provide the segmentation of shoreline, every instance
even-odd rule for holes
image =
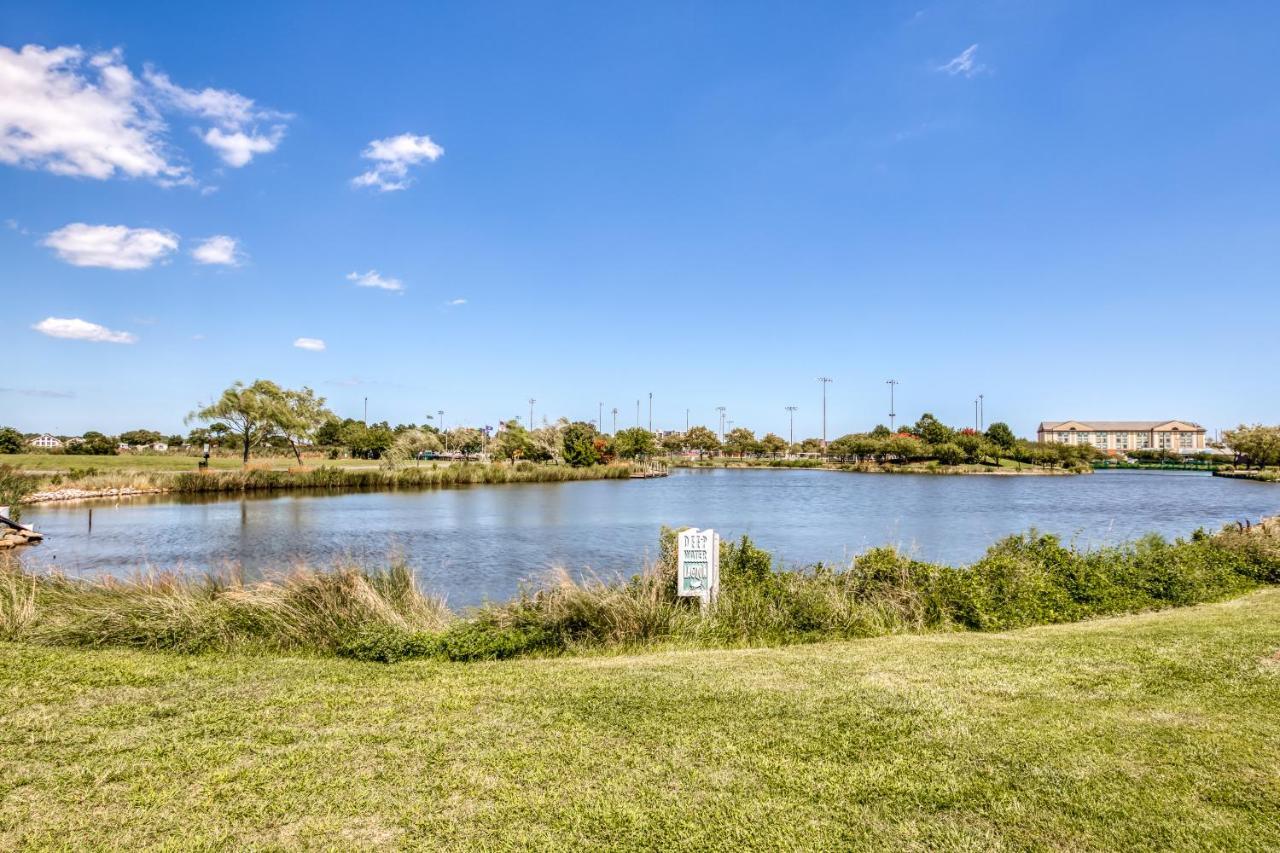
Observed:
[[[815,464],[795,464],[797,460],[771,460],[765,461],[747,460],[709,461],[672,460],[668,463],[672,468],[701,469],[823,470],[850,473],[879,474],[917,474],[933,476],[1073,476],[1093,473],[1093,469],[1049,469],[1037,467],[1016,468],[970,465],[942,466],[941,465],[912,467],[913,463],[901,466],[858,463],[827,462]]]

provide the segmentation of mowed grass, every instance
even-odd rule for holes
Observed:
[[[0,848],[274,848],[567,849],[1277,849],[1280,838],[1280,589],[1270,588],[1225,603],[1007,633],[904,636],[779,648],[450,664],[425,661],[382,666],[335,659],[172,655],[129,651],[82,651],[0,643]]]
[[[200,457],[180,454],[126,454],[111,456],[60,454],[14,454],[0,456],[0,463],[28,472],[57,473],[93,468],[104,473],[123,472],[176,472],[197,470]],[[378,468],[379,460],[350,459],[330,460],[320,457],[304,456],[304,466],[311,467],[323,465],[348,468]],[[296,457],[251,457],[250,467],[278,470],[284,470],[297,466]],[[219,470],[240,470],[243,466],[241,458],[214,456],[210,458],[210,467]]]

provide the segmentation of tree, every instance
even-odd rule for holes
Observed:
[[[963,460],[965,455],[963,450],[957,443],[951,442],[946,442],[933,446],[931,451],[941,464],[950,466],[958,464]]]
[[[22,452],[25,443],[23,435],[15,429],[11,427],[0,427],[0,453],[7,454],[16,454]]]
[[[779,436],[773,433],[768,433],[760,440],[759,445],[762,451],[771,456],[775,457],[783,453],[787,450],[787,442]]]
[[[758,452],[759,446],[752,431],[743,427],[739,427],[732,430],[725,438],[725,450],[743,457],[748,453]]]
[[[163,437],[160,432],[144,429],[138,429],[120,433],[119,442],[133,446],[141,446],[150,445],[162,441]]]
[[[573,422],[565,429],[562,436],[562,456],[566,463],[575,467],[581,467],[599,464],[602,460],[602,453],[596,442],[598,435],[596,428],[591,424],[583,422]]]
[[[639,427],[620,430],[614,437],[614,447],[618,456],[625,459],[643,458],[654,453],[657,445],[654,435],[647,430]]]
[[[809,454],[820,454],[823,450],[822,441],[820,438],[812,437],[801,440],[803,441],[798,444],[798,452]]]
[[[393,468],[411,459],[418,459],[424,452],[440,450],[442,446],[438,437],[434,434],[415,428],[410,428],[401,431],[384,455],[387,467]]]
[[[281,389],[275,401],[274,424],[279,434],[286,439],[299,464],[303,464],[299,445],[313,445],[317,443],[317,436],[321,429],[335,417],[325,406],[325,398],[316,396],[313,390],[305,386],[299,390]]]
[[[461,427],[448,431],[448,449],[462,453],[464,457],[468,458],[481,452],[484,448],[486,441],[485,435],[481,430],[471,427]]]
[[[705,426],[694,426],[688,430],[684,437],[684,442],[686,446],[698,452],[700,460],[707,452],[714,452],[720,449],[720,443],[715,433]]]
[[[877,424],[870,433],[870,436],[876,438],[888,438],[893,434],[889,428],[882,424]]]
[[[1236,463],[1260,467],[1280,465],[1280,426],[1269,427],[1258,424],[1248,426],[1241,424],[1237,429],[1225,431],[1223,435],[1223,443],[1236,454]]]
[[[947,443],[953,440],[955,433],[952,429],[941,422],[931,413],[924,413],[912,428],[910,432],[930,445]]]
[[[1003,422],[995,422],[990,425],[986,432],[986,438],[1002,450],[1010,450],[1015,446],[1017,439],[1009,426]]]
[[[503,424],[494,441],[493,452],[500,458],[508,459],[513,462],[518,459],[527,459],[534,451],[534,444],[527,430],[514,419]]]
[[[81,441],[76,448],[76,453],[88,455],[117,455],[117,442],[97,431],[89,431],[84,434]]]
[[[670,454],[678,453],[686,448],[686,436],[682,433],[670,433],[661,437],[660,444],[663,450]]]
[[[237,443],[241,446],[243,462],[247,465],[252,448],[262,443],[275,431],[278,415],[279,400],[283,392],[275,383],[265,380],[258,380],[249,386],[238,380],[225,390],[216,402],[190,413],[185,422],[201,421],[223,426],[228,434],[238,437]]]

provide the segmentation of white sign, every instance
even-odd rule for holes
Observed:
[[[704,606],[715,599],[719,590],[719,536],[714,530],[699,530],[695,528],[678,532],[678,595],[682,597],[699,597]]]

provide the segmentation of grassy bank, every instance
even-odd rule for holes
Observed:
[[[1239,479],[1245,479],[1265,482],[1280,483],[1280,468],[1268,468],[1251,470],[1247,469],[1225,470],[1214,470],[1214,476]]]
[[[954,475],[1063,475],[1089,473],[1090,469],[1085,467],[1069,468],[1040,466],[1004,459],[992,464],[960,464],[946,465],[936,460],[909,462],[838,462],[807,458],[793,459],[716,458],[700,460],[678,457],[670,460],[671,467],[692,468],[723,468],[816,469],[866,473],[892,473]]]
[[[516,464],[448,463],[429,463],[397,469],[322,467],[287,470],[257,468],[195,472],[74,472],[70,474],[37,478],[37,489],[46,495],[61,490],[88,491],[129,490],[145,492],[207,493],[294,489],[331,489],[374,490],[487,484],[551,482],[603,479],[624,479],[630,476],[632,466],[625,464],[602,465],[576,468],[562,465],[540,465],[525,462]]]
[[[178,453],[130,453],[115,455],[89,455],[49,453],[0,454],[0,463],[28,472],[42,474],[63,474],[90,469],[104,473],[115,472],[135,473],[140,472],[196,472],[201,456]],[[325,465],[344,468],[378,468],[379,460],[357,459],[328,460],[324,457],[304,455],[304,462],[309,465]],[[284,470],[297,466],[296,457],[291,456],[253,457],[249,465],[256,468]],[[210,467],[216,470],[240,470],[243,466],[240,456],[211,456]]]
[[[390,667],[333,659],[155,655],[126,650],[79,650],[0,643],[0,845],[6,849],[122,848],[126,849],[319,848],[729,850],[752,849],[1110,849],[1264,850],[1280,847],[1280,722],[1280,590],[1267,590],[1222,604],[1000,634],[905,636],[774,649],[671,652],[622,657],[511,661],[469,666],[414,661]]]
[[[86,647],[119,646],[186,652],[257,652],[332,655],[387,662],[423,657],[462,661],[628,650],[658,646],[713,647],[776,645],[905,633],[1003,630],[1214,601],[1280,581],[1280,522],[1170,543],[1153,536],[1128,546],[1089,551],[1066,548],[1052,535],[1014,536],[993,545],[982,559],[964,568],[924,563],[888,547],[869,551],[838,571],[828,566],[781,570],[747,539],[722,546],[720,570],[723,586],[719,600],[703,612],[693,600],[677,598],[673,532],[663,534],[659,559],[631,579],[577,579],[563,571],[509,601],[454,615],[414,585],[411,572],[400,564],[383,571],[342,568],[325,572],[302,569],[251,584],[234,577],[141,576],[87,581],[25,572],[14,561],[0,569],[0,639]]]

